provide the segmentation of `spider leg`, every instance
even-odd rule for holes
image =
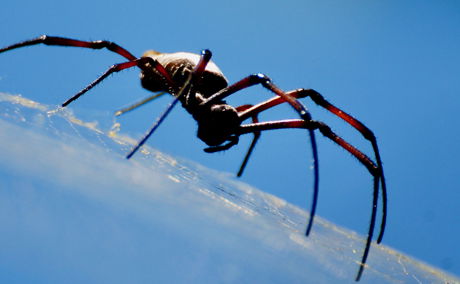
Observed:
[[[381,165],[380,156],[376,153],[377,166],[367,156],[334,133],[328,126],[323,123],[316,123],[319,130],[324,135],[335,142],[354,156],[366,167],[374,178],[373,205],[367,241],[360,268],[357,276],[356,281],[360,279],[369,251],[375,225],[376,213],[378,197],[378,192],[379,180],[382,176],[383,171]],[[300,121],[308,122],[314,124],[308,111],[295,97],[287,94],[274,85],[268,77],[262,74],[255,74],[244,78],[211,96],[201,104],[210,104],[217,100],[221,100],[230,95],[243,89],[259,84],[274,93],[292,106],[303,120]],[[324,107],[344,119],[364,134],[366,138],[371,138],[371,131],[361,123],[347,114],[341,114],[341,110],[329,104],[316,100],[324,105]],[[306,127],[309,131],[312,143],[315,165],[315,187],[317,183],[316,175],[318,174],[317,167],[318,161],[316,151],[316,144],[314,140],[313,124],[309,127]],[[378,240],[384,235],[382,229],[386,224],[382,220],[382,225]],[[378,154],[378,148],[376,148],[376,142],[373,142],[374,149]],[[264,129],[256,128],[252,131],[259,131]],[[382,198],[386,204],[386,195]],[[385,188],[383,196],[387,194]],[[384,212],[384,218],[386,215],[386,208]],[[311,223],[313,215],[312,213],[310,220]],[[315,188],[315,194],[317,194],[317,188]],[[307,236],[309,231],[307,227]]]
[[[213,146],[205,148],[204,151],[207,153],[213,153],[221,151],[224,151],[229,149],[239,143],[239,137],[237,136],[231,136],[226,140],[229,141],[225,144],[217,146]]]
[[[260,131],[255,131],[253,132],[254,136],[253,139],[247,152],[245,156],[237,174],[237,177],[241,177],[245,168],[254,149],[257,142],[261,135]],[[244,111],[253,107],[253,105],[243,105],[236,108],[236,109],[239,113],[239,114]],[[253,124],[254,123],[258,123],[259,121],[257,115],[258,114],[251,115],[252,119]]]
[[[307,237],[310,233],[316,212],[317,203],[319,192],[319,159],[317,151],[317,147],[316,143],[315,134],[313,131],[309,130],[310,134],[310,141],[312,148],[313,157],[314,165],[314,186],[312,202],[309,221],[307,225],[306,232]],[[248,108],[243,111],[239,113],[240,120],[243,121],[252,116],[253,117],[259,113],[270,108],[282,103],[287,102],[282,98],[284,97],[276,96],[263,102]],[[303,94],[293,91],[289,91],[291,92],[286,92],[286,95],[291,96],[295,98],[304,98]],[[246,163],[255,145],[256,139],[254,139],[250,149],[247,154],[244,161]],[[243,164],[240,170],[239,175],[244,168],[245,164]],[[258,132],[254,132],[255,135]]]
[[[164,120],[177,103],[178,102],[180,98],[185,92],[182,91],[185,89],[189,89],[185,85],[179,92],[177,96],[175,96],[173,100],[166,109],[163,113],[157,120],[145,135],[135,146],[126,157],[126,159],[130,159],[137,151],[148,139],[154,132]],[[188,80],[187,79],[186,84],[189,84],[191,77],[191,75]]]
[[[153,95],[147,97],[140,101],[128,106],[118,110],[118,111],[115,112],[115,116],[119,116],[131,111],[153,100],[167,93],[165,92],[160,92]]]
[[[203,50],[201,54],[200,60],[192,72],[188,74],[188,78],[186,80],[184,84],[180,89],[175,95],[173,100],[163,113],[157,120],[145,135],[130,152],[125,158],[130,159],[137,151],[148,139],[160,125],[178,102],[187,92],[191,88],[193,83],[200,80],[201,76],[210,60],[212,55],[209,50]],[[142,58],[148,58],[147,56]]]
[[[96,49],[100,49],[105,48],[122,56],[129,60],[136,60],[137,58],[128,51],[117,44],[113,42],[103,40],[93,41],[83,41],[74,39],[59,37],[44,35],[30,40],[29,40],[14,44],[4,48],[0,49],[0,53],[10,50],[22,47],[40,44],[59,46],[80,47],[85,48]]]
[[[371,142],[379,172],[379,176],[381,184],[382,200],[382,217],[379,234],[377,239],[377,243],[380,243],[383,237],[386,225],[387,211],[387,192],[385,179],[383,171],[383,167],[376,139],[372,131],[361,122],[347,113],[328,102],[323,96],[316,91],[311,89],[298,89],[285,93],[296,98],[302,98],[309,97],[318,105],[324,108],[345,121],[361,133],[365,139]],[[246,110],[240,114],[240,118],[243,120],[253,115],[285,102],[281,97],[277,96],[254,106]]]
[[[286,102],[282,97],[277,96],[256,105],[244,105],[237,108],[238,113],[241,121],[243,121],[252,116],[252,122],[254,123],[258,122],[257,115],[259,113],[270,108],[282,103]],[[257,142],[260,137],[260,132],[254,132],[254,137],[251,144],[249,149],[239,170],[237,175],[239,178],[242,174],[246,166],[250,156]],[[302,98],[303,93],[294,92],[296,91],[293,91],[285,93],[296,98]]]
[[[99,83],[109,75],[114,72],[117,72],[132,67],[137,66],[141,69],[145,70],[149,68],[154,68],[161,74],[170,88],[174,89],[174,84],[168,72],[156,61],[152,59],[137,58],[128,51],[117,44],[113,42],[103,40],[93,41],[84,41],[68,38],[43,35],[39,37],[14,44],[0,49],[0,53],[18,48],[40,44],[43,44],[53,46],[60,46],[77,47],[95,49],[100,49],[105,48],[124,57],[130,61],[118,64],[112,66],[102,75],[78,93],[62,104],[63,108],[71,102],[75,100]],[[149,63],[152,66],[148,66]]]
[[[346,150],[362,163],[367,168],[374,178],[373,187],[373,195],[371,219],[368,232],[365,248],[361,260],[360,266],[355,280],[359,282],[366,263],[372,240],[375,225],[378,199],[379,172],[380,174],[379,168],[370,158],[336,134],[325,123],[312,120],[308,121],[295,119],[297,120],[286,120],[274,121],[241,125],[237,135],[240,135],[252,132],[288,128],[303,128],[313,130],[318,129],[324,136],[338,144],[342,148]]]
[[[141,57],[141,58],[126,62],[118,64],[113,65],[105,72],[95,80],[89,84],[83,89],[63,103],[61,107],[65,107],[72,102],[90,90],[106,78],[112,73],[121,71],[126,69],[131,68],[136,66],[142,68],[147,64],[151,65],[154,68],[159,71],[163,74],[165,78],[169,78],[169,75],[162,65],[157,61],[149,57]]]
[[[240,113],[239,114],[241,121],[243,121],[256,114],[258,114],[266,110],[286,102],[282,97],[278,96],[274,96],[274,97],[255,105],[253,105],[249,108],[245,109]],[[290,91],[286,92],[286,95],[288,95],[297,99],[301,98],[305,98],[307,96],[303,93],[295,91]]]
[[[261,122],[241,125],[236,134],[239,135],[261,131],[290,128],[303,128],[309,130],[318,130],[326,137],[338,144],[342,148],[347,151],[363,164],[373,177],[378,178],[378,172],[379,174],[378,166],[366,155],[339,136],[326,124],[322,122],[313,120],[308,121],[301,119],[290,119],[286,120],[281,120],[265,122]]]
[[[360,132],[365,138],[371,142],[375,157],[376,157],[376,162],[380,172],[380,177],[382,197],[382,217],[379,234],[377,238],[377,243],[380,243],[383,237],[386,225],[387,211],[387,192],[385,179],[383,171],[383,167],[376,139],[372,131],[359,121],[347,113],[331,104],[320,94],[314,90],[310,89],[299,89],[291,91],[285,93],[295,98],[300,98],[311,97],[314,102],[320,106],[326,109],[335,115],[341,118]],[[239,114],[242,121],[253,115],[285,102],[282,97],[277,96],[258,104]]]
[[[307,121],[311,121],[311,115],[303,104],[298,101],[296,97],[284,92],[274,85],[268,77],[263,74],[252,74],[233,84],[223,89],[210,97],[201,104],[204,105],[211,104],[216,101],[222,100],[226,97],[246,88],[259,84],[270,91],[274,93],[280,98],[280,102],[286,102],[290,104],[303,120]],[[314,182],[312,205],[310,211],[310,216],[306,231],[306,235],[308,236],[311,230],[313,223],[316,210],[318,196],[319,194],[319,160],[317,152],[317,148],[314,130],[308,129],[310,138],[313,156]]]
[[[382,219],[381,223],[380,232],[377,239],[377,243],[380,243],[383,237],[385,229],[386,224],[387,208],[387,192],[386,185],[381,158],[376,138],[373,132],[361,122],[349,114],[345,112],[341,109],[335,106],[326,100],[321,94],[314,90],[310,89],[300,89],[295,91],[297,94],[301,93],[306,96],[308,96],[318,105],[324,108],[345,121],[357,130],[362,134],[364,138],[371,142],[375,157],[378,168],[381,185],[382,197]]]
[[[250,75],[235,83],[223,89],[210,97],[201,104],[204,105],[210,104],[216,101],[222,100],[226,97],[249,87],[260,84],[265,88],[274,93],[280,97],[292,106],[302,119],[309,120],[311,119],[311,116],[304,105],[297,100],[294,96],[289,95],[281,90],[272,83],[270,78],[263,74],[258,73]]]
[[[380,226],[380,231],[377,239],[377,243],[381,242],[385,231],[387,214],[387,192],[384,173],[383,172],[383,168],[382,161],[380,157],[380,152],[378,148],[377,141],[373,132],[361,122],[347,113],[328,102],[321,94],[314,90],[310,89],[297,89],[286,93],[289,95],[296,98],[302,98],[309,97],[318,105],[324,108],[339,117],[352,126],[362,134],[364,138],[371,142],[375,157],[376,162],[379,169],[379,173],[382,195],[382,220]],[[275,106],[284,102],[281,97],[275,97],[250,108],[240,114],[241,119],[243,120],[250,116]]]

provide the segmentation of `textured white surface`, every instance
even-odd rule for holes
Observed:
[[[0,263],[0,283],[322,283],[353,282],[364,245],[363,237],[317,217],[311,236],[306,238],[303,234],[308,213],[276,197],[262,192],[235,179],[229,174],[214,171],[189,161],[180,161],[147,147],[127,161],[124,157],[132,145],[131,140],[118,134],[99,130],[96,123],[89,123],[76,119],[68,109],[50,113],[51,107],[16,96],[0,94]],[[382,245],[373,245],[361,283],[459,283],[457,279]]]

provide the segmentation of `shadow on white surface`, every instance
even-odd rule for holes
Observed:
[[[0,283],[322,283],[353,282],[364,246],[363,237],[317,217],[310,237],[303,236],[308,213],[274,196],[262,192],[233,178],[230,174],[214,171],[189,161],[178,160],[148,147],[144,148],[129,161],[124,158],[134,141],[115,132],[99,130],[97,124],[80,121],[67,109],[53,112],[51,107],[17,96],[0,93]],[[458,279],[382,245],[373,244],[361,283],[459,283]]]

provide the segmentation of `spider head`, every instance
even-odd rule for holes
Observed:
[[[234,135],[241,123],[236,109],[229,105],[222,103],[212,105],[205,110],[196,112],[194,116],[198,123],[198,128],[197,137],[210,146],[217,146],[222,144],[225,142],[230,140],[230,137]]]

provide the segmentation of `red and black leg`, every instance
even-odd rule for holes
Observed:
[[[204,105],[211,104],[217,101],[219,101],[237,92],[255,85],[260,85],[274,93],[281,98],[283,102],[289,103],[304,121],[311,121],[311,115],[303,104],[294,97],[284,92],[274,85],[268,77],[262,74],[254,74],[244,78],[241,80],[223,89],[210,97],[201,104]],[[306,234],[308,236],[311,230],[316,210],[317,202],[319,191],[319,160],[317,151],[317,147],[314,130],[308,128],[310,138],[313,156],[314,184],[312,205],[311,205],[309,221],[307,225]],[[264,105],[265,109],[272,107]]]
[[[237,173],[237,177],[241,177],[248,162],[250,157],[261,134],[260,131],[254,131],[253,134],[254,136],[252,141],[240,167]],[[241,113],[253,107],[253,105],[243,105],[236,108],[237,111],[241,118]],[[259,121],[257,115],[258,114],[253,114],[252,116],[251,114],[252,122],[254,123],[258,123]]]
[[[375,157],[378,170],[378,174],[380,178],[381,187],[382,195],[382,221],[379,234],[377,239],[377,243],[380,243],[383,237],[385,229],[386,222],[387,208],[387,193],[382,161],[381,160],[380,154],[376,138],[373,132],[361,122],[349,114],[345,112],[341,109],[335,106],[329,102],[319,93],[314,90],[308,89],[301,89],[296,92],[301,93],[309,97],[318,105],[324,108],[345,121],[357,130],[362,134],[364,138],[371,142]]]
[[[65,107],[72,102],[90,90],[101,82],[111,74],[117,72],[130,68],[134,67],[145,68],[146,65],[148,65],[155,69],[161,74],[163,75],[166,84],[170,86],[174,86],[172,80],[167,72],[161,64],[157,61],[149,57],[141,57],[141,58],[126,62],[118,64],[113,65],[105,72],[99,77],[84,88],[76,94],[63,103],[61,107]]]
[[[42,36],[15,44],[9,46],[4,48],[0,49],[0,53],[10,50],[22,47],[40,44],[59,46],[78,47],[94,49],[100,49],[105,48],[122,56],[129,60],[136,60],[137,58],[128,51],[117,44],[113,42],[103,40],[93,41],[83,41],[74,39],[44,35]]]
[[[62,106],[66,106],[78,98],[98,84],[112,73],[137,66],[141,69],[152,68],[156,69],[164,78],[166,83],[171,89],[176,89],[170,76],[163,66],[155,60],[147,57],[143,58],[137,58],[128,51],[117,44],[113,42],[101,40],[95,41],[84,41],[68,38],[43,35],[42,36],[29,40],[25,41],[0,49],[0,53],[14,49],[33,45],[42,44],[53,46],[60,46],[75,47],[95,49],[100,49],[105,48],[124,57],[129,60],[129,61],[111,66],[106,72],[79,92],[63,103]]]
[[[309,97],[318,105],[324,108],[345,121],[360,132],[363,136],[363,137],[371,142],[375,157],[379,173],[379,177],[381,185],[382,197],[382,217],[379,235],[378,234],[377,243],[380,243],[383,237],[386,225],[387,207],[387,195],[386,184],[383,169],[383,167],[377,142],[375,136],[372,131],[361,122],[344,111],[328,102],[323,96],[316,91],[311,89],[299,89],[285,93],[295,98],[302,98]],[[281,97],[277,96],[266,101],[256,105],[248,109],[240,115],[242,120],[243,120],[253,115],[285,102]]]
[[[259,84],[279,96],[257,105],[240,115],[243,119],[279,104],[285,102],[289,103],[296,111],[302,119],[297,122],[289,122],[288,126],[280,127],[286,122],[273,122],[258,124],[258,128],[254,128],[249,132],[256,131],[262,131],[264,127],[269,127],[269,129],[286,128],[296,128],[295,123],[310,123],[309,127],[300,127],[308,129],[311,137],[315,166],[315,185],[313,203],[309,223],[307,227],[307,236],[311,227],[313,217],[316,206],[318,190],[318,160],[316,143],[313,130],[317,129],[324,135],[338,144],[338,145],[351,153],[366,167],[374,178],[374,184],[371,220],[365,249],[363,255],[360,269],[357,275],[356,280],[360,279],[369,251],[375,225],[379,187],[379,179],[382,183],[383,207],[382,222],[378,242],[382,239],[386,221],[386,187],[384,179],[382,165],[375,137],[371,131],[360,122],[328,102],[320,95],[315,91],[302,89],[285,93],[274,85],[269,78],[262,74],[255,74],[247,77],[234,84],[227,87],[209,98],[202,104],[212,104],[214,101],[221,100],[234,93],[249,87]],[[312,121],[311,116],[307,110],[296,98],[311,96],[315,103],[325,108],[346,121],[363,134],[366,139],[370,140],[373,146],[376,157],[377,165],[363,153],[334,133],[326,124]]]
[[[356,277],[356,281],[359,281],[366,263],[372,240],[376,220],[378,197],[378,183],[379,181],[378,176],[380,172],[378,167],[370,158],[336,134],[324,123],[312,120],[308,121],[300,119],[294,119],[292,120],[284,120],[247,124],[241,126],[238,132],[239,135],[269,130],[291,128],[300,128],[312,130],[319,130],[323,135],[336,143],[351,154],[363,164],[374,177],[374,186],[371,219],[365,247],[362,257],[360,267]]]

